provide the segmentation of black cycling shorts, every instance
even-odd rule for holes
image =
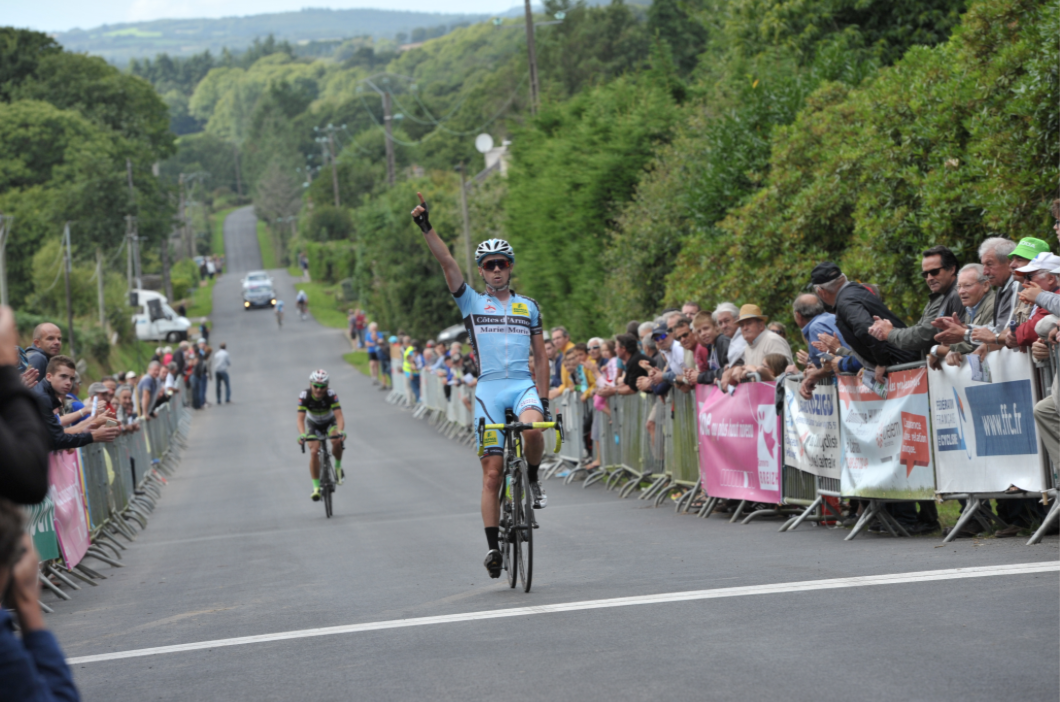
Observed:
[[[310,417],[306,417],[306,431],[307,435],[312,436],[315,434],[321,434],[327,436],[331,427],[335,426],[336,422],[334,417],[321,423],[315,421]]]

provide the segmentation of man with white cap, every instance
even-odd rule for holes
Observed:
[[[1043,293],[1056,293],[1060,286],[1060,274],[1053,271],[1060,270],[1060,256],[1047,252],[1037,254],[1029,264],[1015,270],[1024,275],[1024,289],[1021,293],[1021,301],[1033,305],[1028,320],[1016,327],[1006,340],[1006,344],[1009,348],[1028,347],[1039,339],[1036,329],[1037,323],[1049,314],[1048,308],[1038,305],[1036,301],[1038,296]]]

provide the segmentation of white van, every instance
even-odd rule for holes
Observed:
[[[187,339],[192,324],[186,317],[180,316],[169,306],[166,297],[157,292],[148,290],[132,290],[130,294],[130,305],[139,310],[132,318],[137,338],[144,341],[151,341],[177,343]]]

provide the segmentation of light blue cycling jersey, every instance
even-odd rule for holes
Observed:
[[[476,291],[465,283],[453,294],[459,307],[479,364],[481,381],[530,378],[529,361],[532,335],[542,335],[542,319],[538,303],[533,299],[511,292],[507,303],[503,303],[495,298]]]
[[[530,298],[511,293],[506,303],[476,291],[465,283],[454,295],[461,312],[480,367],[479,381],[475,389],[475,427],[482,417],[489,424],[504,423],[506,409],[512,409],[518,417],[525,409],[536,409],[543,413],[543,407],[533,382],[529,367],[529,359],[532,335],[542,335],[542,319],[538,303]],[[503,454],[504,436],[501,432],[490,430],[485,432],[482,449],[487,456]]]
[[[282,312],[284,308],[284,303],[282,300],[278,300],[275,304],[275,311],[280,312]]]

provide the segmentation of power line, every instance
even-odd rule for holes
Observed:
[[[502,116],[517,96],[527,78],[525,75],[509,98],[495,114],[475,129],[464,132],[458,132],[447,128],[442,124],[437,124],[437,129],[456,136],[466,136],[475,135],[479,133],[497,119]],[[405,146],[419,146],[437,134],[437,130],[428,133],[422,140],[414,142],[408,142],[391,137],[393,141]],[[362,94],[360,101],[374,123],[379,127],[384,127],[370,110]]]

